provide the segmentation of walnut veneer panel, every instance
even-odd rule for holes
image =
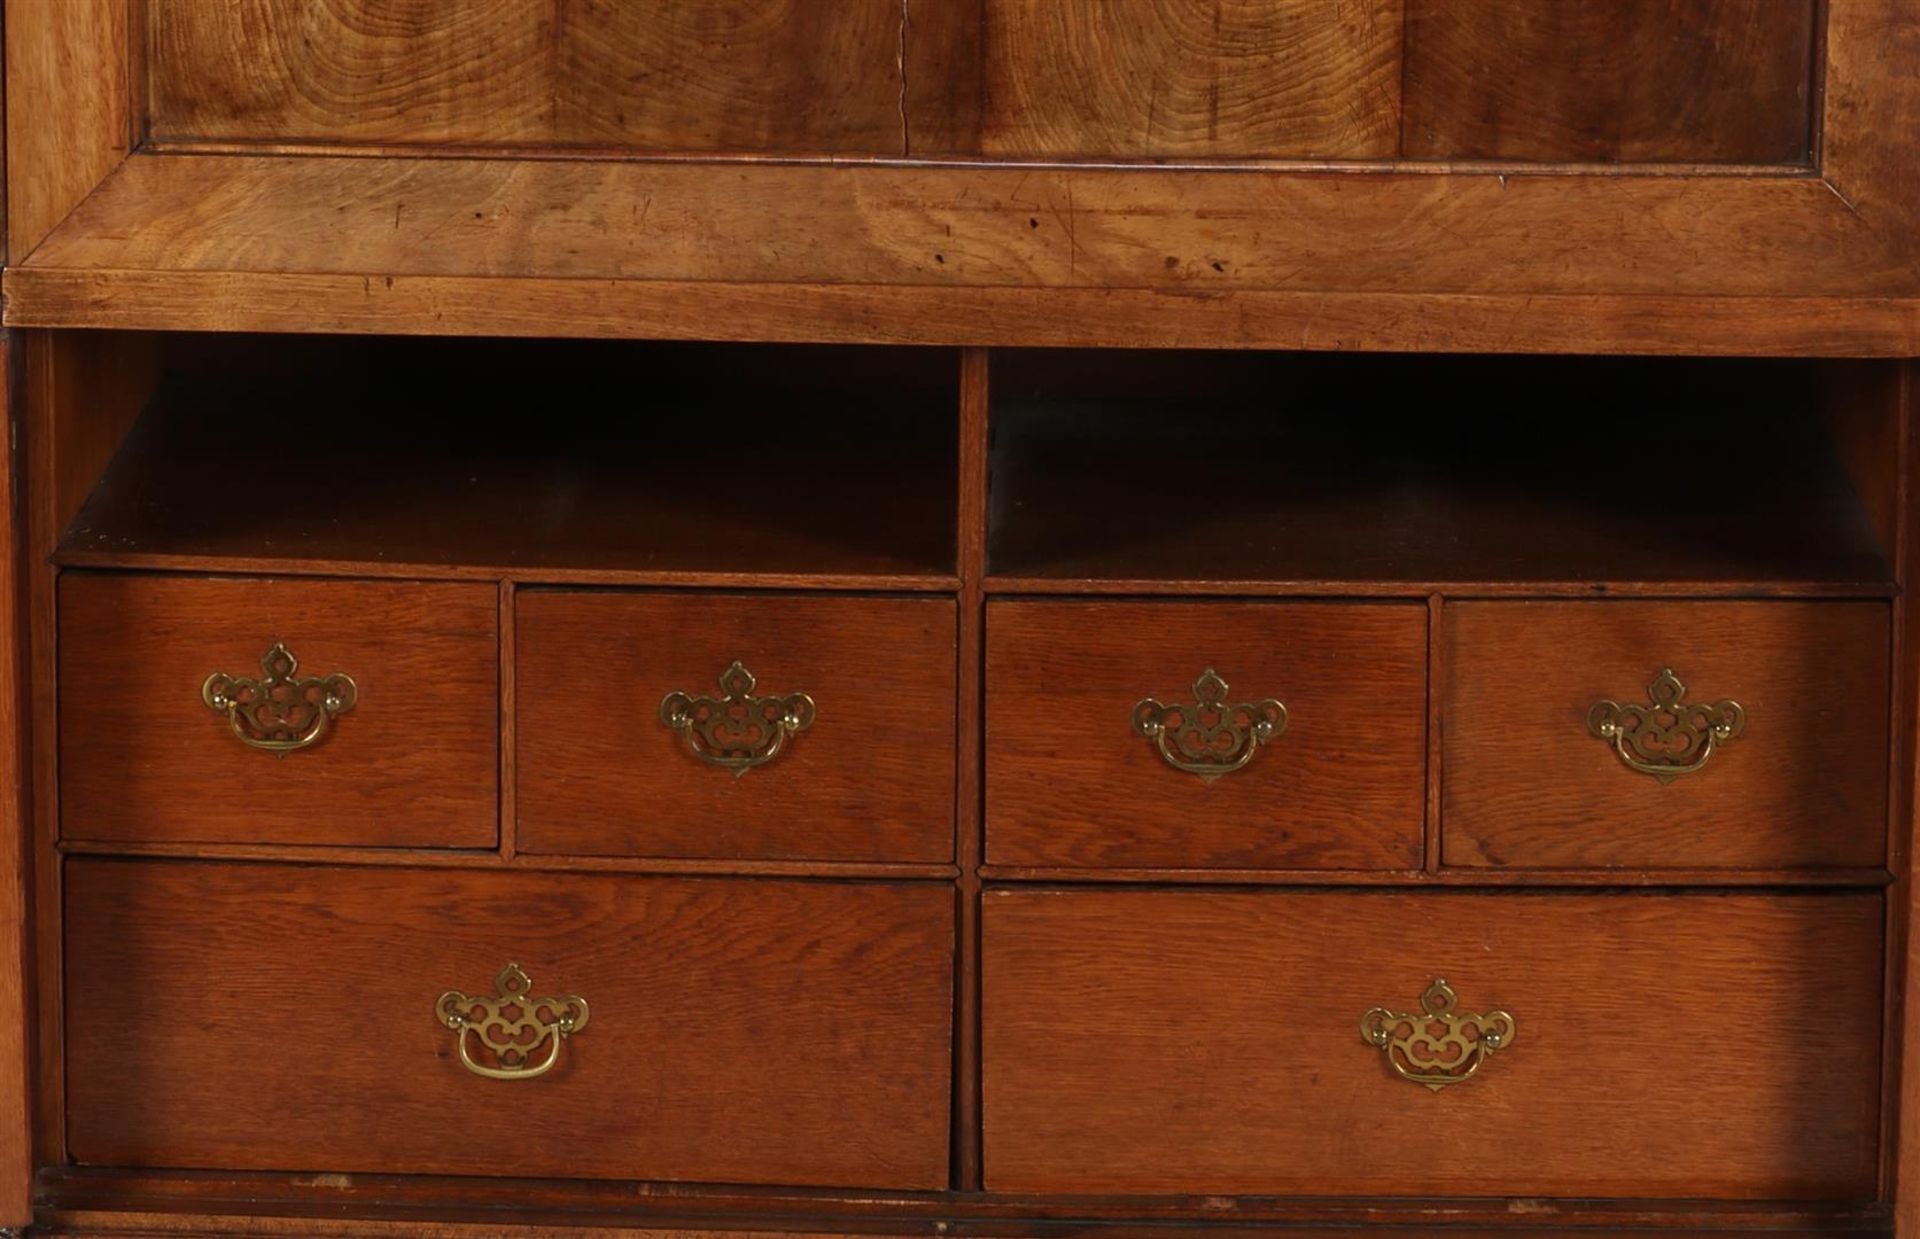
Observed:
[[[1281,894],[1024,890],[987,893],[983,920],[985,1185],[1005,1191],[1869,1199],[1876,1190],[1883,900],[1874,893],[1823,895],[1518,894],[1297,892]],[[1469,1080],[1435,1093],[1397,1076],[1359,1030],[1362,1014],[1377,1006],[1408,1013],[1435,976],[1451,982],[1462,1012],[1510,1012],[1516,1035]]]
[[[68,574],[59,583],[60,798],[62,834],[75,840],[491,847],[497,839],[498,593],[493,585]],[[202,699],[202,685],[212,672],[260,678],[262,655],[280,641],[298,658],[301,678],[344,672],[358,685],[358,701],[310,748],[280,756],[244,745]]]
[[[1793,164],[1807,162],[1810,150],[1815,0],[1613,0],[1595,4],[1505,0],[1407,0],[1404,143],[1408,156],[1465,159]]]
[[[250,0],[212,5],[195,0],[152,0],[148,36],[152,133],[161,140],[508,145],[541,144],[616,146],[661,151],[816,151],[900,154],[900,6],[892,0],[684,0],[639,4],[605,0]]]
[[[1762,867],[1879,865],[1885,857],[1889,708],[1889,611],[1883,603],[1638,603],[1599,601],[1450,603],[1444,611],[1442,643],[1443,853],[1448,865],[1532,867]],[[1650,683],[1668,666],[1686,686],[1689,703],[1735,699],[1746,712],[1744,731],[1716,751],[1701,769],[1666,782],[1626,767],[1610,743],[1589,733],[1588,712],[1600,699],[1647,706]]]
[[[996,864],[1258,868],[1408,868],[1420,864],[1426,791],[1426,609],[1419,605],[995,602],[987,619],[987,857]],[[1153,741],[1133,731],[1134,708],[1144,698],[1192,704],[1195,680],[1209,666],[1229,683],[1229,704],[1278,698],[1289,711],[1285,732],[1255,751],[1247,766],[1209,782],[1168,765]]]
[[[926,46],[909,38],[908,104],[914,154],[975,153],[1013,157],[1293,157],[1391,158],[1398,142],[1402,0],[1122,0],[1116,3],[1063,3],[1058,0],[978,0],[980,18],[973,50],[979,61],[977,87],[955,81],[950,64],[966,54],[945,36]],[[960,117],[977,108],[972,134]]]
[[[951,862],[954,854],[956,611],[951,599],[719,594],[525,591],[516,599],[517,843],[526,852],[674,857]],[[695,758],[686,735],[662,724],[657,712],[667,693],[721,699],[720,677],[736,659],[756,678],[755,697],[806,693],[814,702],[815,718],[765,764],[736,774]]]
[[[712,1181],[936,1189],[947,1182],[953,895],[945,884],[855,884],[74,860],[67,876],[67,1010],[70,1147],[78,1162],[121,1165]],[[562,1045],[556,1067],[536,1080],[494,1081],[468,1072],[435,1008],[444,990],[491,996],[496,974],[512,960],[534,979],[533,994],[577,994],[590,1004],[588,1024]]]

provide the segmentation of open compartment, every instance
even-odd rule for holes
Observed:
[[[1899,420],[1895,366],[1872,362],[1052,351],[995,354],[989,588],[1033,592],[1608,591],[1615,587],[1671,592],[1888,594]]]
[[[958,353],[954,350],[593,342],[186,335],[136,340],[153,392],[101,474],[73,477],[75,516],[64,527],[56,558],[70,566],[377,572],[650,583],[824,584],[882,588],[946,588],[955,574]],[[68,337],[52,345],[84,384],[98,348]],[[84,398],[58,402],[52,417],[111,422]],[[55,425],[56,439],[84,443],[105,434]]]

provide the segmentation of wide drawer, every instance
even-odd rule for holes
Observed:
[[[516,607],[517,846],[529,853],[950,863],[954,855],[956,608],[952,600],[931,598],[537,591],[520,594]]]
[[[997,864],[1076,867],[1267,868],[1409,868],[1420,864],[1426,792],[1426,608],[1416,605],[1053,602],[994,602],[987,618],[987,856]]]
[[[78,1162],[109,1165],[689,1180],[935,1189],[947,1183],[953,898],[947,886],[314,868],[86,859],[68,864],[66,1029],[69,1145]],[[543,1022],[520,1034],[522,1079],[490,1079],[465,1066],[511,1071],[485,1047],[508,1025],[479,1022],[458,1033],[443,1021],[442,994],[461,990],[452,1008],[472,1014],[518,981],[501,973],[512,962],[532,981],[523,1006]],[[581,999],[586,1015],[571,1035],[557,1035],[541,997]]]
[[[1443,855],[1448,865],[1569,868],[1880,866],[1886,854],[1889,708],[1889,611],[1883,602],[1452,602],[1444,609],[1442,649]]]
[[[496,844],[498,826],[498,592],[492,585],[68,573],[60,577],[58,641],[61,824],[68,839],[484,848]]]
[[[1876,1188],[1882,901],[1876,893],[1786,895],[1299,892],[1258,894],[996,890],[985,896],[983,1030],[986,1186],[1003,1191],[1871,1199]],[[1395,1073],[1388,1056],[1409,1021],[1366,1021],[1375,1007],[1394,1017],[1446,1006],[1437,979],[1451,983],[1455,1016],[1508,1036],[1493,1054],[1455,1046],[1441,1075],[1469,1078],[1431,1088]],[[1366,1039],[1366,1027],[1385,1027],[1386,1050]]]

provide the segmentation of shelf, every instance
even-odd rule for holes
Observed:
[[[1209,593],[1693,594],[1889,596],[1894,584],[1880,541],[1823,421],[1819,377],[1806,363],[1144,354],[1121,360],[1074,353],[1010,355],[996,364],[988,589],[1000,592]],[[1871,418],[1876,410],[1858,405],[1831,411],[1842,419]]]
[[[170,372],[63,537],[56,559],[67,566],[484,578],[517,577],[535,581],[938,590],[954,586],[957,357],[937,350],[797,350],[764,347],[473,341],[212,338],[172,340]]]
[[[1920,283],[1895,220],[1854,208],[1815,176],[1561,175],[1489,168],[1305,165],[1217,169],[891,160],[812,162],[414,156],[366,151],[350,154],[134,153],[5,276],[7,326],[960,344],[1550,352],[1920,354]]]

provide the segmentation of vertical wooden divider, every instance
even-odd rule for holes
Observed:
[[[57,850],[58,836],[55,692],[46,691],[33,695],[28,733],[31,816],[34,993],[35,1103],[34,1143],[38,1163],[65,1163],[64,1116],[64,1047],[61,1032],[62,971],[61,862]],[[55,597],[56,571],[48,559],[58,535],[57,458],[54,430],[60,390],[54,333],[34,332],[25,339],[27,397],[22,430],[26,462],[25,559],[29,640],[29,684],[56,686]]]
[[[989,351],[972,347],[961,353],[956,556],[959,581],[957,660],[956,863],[958,867],[955,968],[955,1052],[952,1156],[954,1189],[964,1191],[980,1190],[982,1178],[980,1126],[980,998],[978,956],[983,834],[984,577],[986,570],[990,416]]]
[[[1428,597],[1427,675],[1426,680],[1427,706],[1426,782],[1427,791],[1423,837],[1423,871],[1430,874],[1439,873],[1444,866],[1441,835],[1442,771],[1442,678],[1445,672],[1443,646],[1444,599],[1436,592]]]
[[[1900,590],[1893,603],[1893,777],[1887,857],[1894,884],[1887,888],[1884,1071],[1882,1094],[1891,1113],[1882,1113],[1882,1197],[1894,1203],[1895,1234],[1902,1239],[1920,1238],[1920,1061],[1920,1004],[1912,1000],[1920,990],[1920,966],[1913,949],[1913,920],[1916,912],[1913,858],[1915,852],[1917,760],[1913,721],[1920,716],[1920,607],[1913,606],[1914,560],[1920,534],[1920,494],[1916,494],[1915,468],[1920,464],[1920,363],[1902,364],[1895,392],[1899,446],[1894,562],[1895,578]]]
[[[21,394],[18,338],[11,333],[0,336],[0,408],[7,434],[0,456],[0,526],[5,535],[0,561],[0,729],[0,786],[8,790],[0,805],[0,837],[6,841],[0,856],[0,1226],[23,1228],[32,1221],[31,1193],[34,1158],[32,1134],[32,1063],[28,876],[34,852],[30,794],[28,789],[26,736],[31,697],[27,690],[26,593],[22,570],[26,547],[21,524],[17,435],[12,432]]]
[[[510,579],[500,582],[499,617],[497,622],[499,718],[497,745],[499,776],[497,796],[497,846],[502,860],[510,862],[515,858],[517,841],[516,742],[516,665],[515,608],[516,583]]]

